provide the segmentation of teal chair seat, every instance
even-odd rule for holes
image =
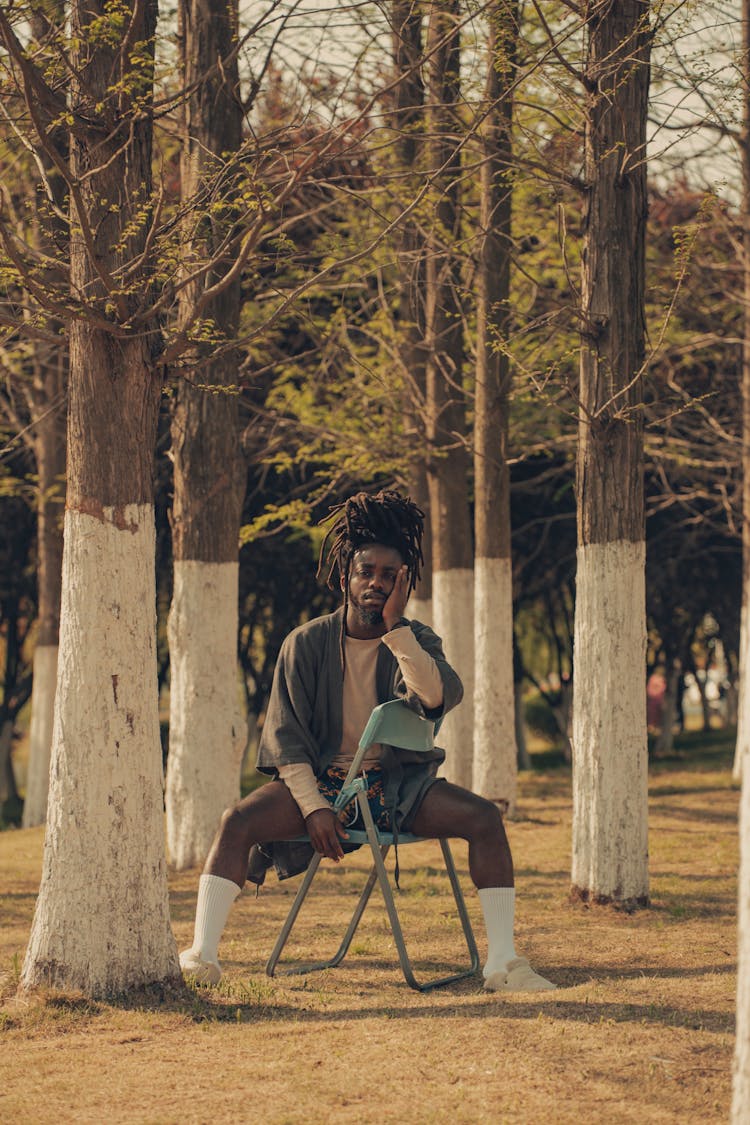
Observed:
[[[305,874],[266,966],[267,975],[273,976],[277,973],[302,974],[337,966],[346,956],[376,882],[383,896],[403,975],[409,986],[420,991],[427,991],[468,977],[476,973],[479,967],[478,951],[448,841],[443,838],[439,841],[469,956],[469,965],[447,975],[420,984],[414,975],[384,860],[390,847],[396,844],[400,847],[423,842],[423,838],[406,833],[395,834],[379,830],[374,823],[366,795],[366,782],[360,771],[367,750],[374,742],[419,752],[432,751],[436,724],[420,716],[400,701],[392,701],[375,707],[363,733],[355,756],[334,806],[336,812],[355,798],[365,827],[365,831],[348,829],[349,843],[370,846],[373,863],[358,902],[338,950],[330,959],[313,963],[277,969],[278,962],[319,867],[322,856],[315,854]],[[309,842],[309,837],[303,836],[295,839]]]

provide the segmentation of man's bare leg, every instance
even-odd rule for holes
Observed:
[[[220,827],[204,867],[199,886],[193,945],[180,955],[180,963],[184,973],[203,983],[217,983],[222,975],[218,960],[218,944],[233,903],[245,883],[250,849],[254,844],[292,838],[305,833],[305,825],[298,806],[283,782],[272,781],[244,799],[223,814]]]
[[[429,788],[418,809],[410,829],[416,835],[428,838],[458,837],[467,840],[469,847],[469,867],[472,880],[478,889],[493,887],[513,887],[514,881],[512,857],[501,814],[497,806],[465,789],[441,779]]]
[[[516,956],[513,937],[515,897],[512,857],[500,811],[494,804],[444,780],[440,780],[428,789],[410,827],[415,835],[431,838],[454,837],[465,839],[469,846],[469,868],[472,879],[478,891],[487,931],[488,955],[483,971],[486,989],[493,991],[534,991],[554,989],[554,985],[533,971],[526,960]]]
[[[305,833],[305,825],[299,807],[285,784],[280,781],[271,781],[245,798],[223,814],[219,828],[204,866],[204,873],[221,877],[235,882],[241,889],[245,882],[250,849],[255,844],[267,843],[277,840],[286,840]]]

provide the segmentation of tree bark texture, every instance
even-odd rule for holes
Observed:
[[[240,444],[237,384],[238,355],[222,341],[233,341],[239,327],[240,279],[226,286],[206,309],[219,345],[196,345],[179,375],[173,414],[174,495],[172,517],[175,588],[169,622],[170,664],[170,733],[166,796],[169,856],[179,870],[205,860],[222,812],[239,798],[241,751],[244,741],[237,688],[238,583],[237,578],[239,531],[246,472]],[[186,321],[203,289],[217,283],[232,263],[221,258],[220,248],[233,217],[224,208],[215,214],[211,208],[219,168],[231,175],[230,155],[239,149],[243,133],[236,46],[237,8],[235,0],[181,0],[179,11],[184,88],[193,91],[184,104],[181,174],[183,199],[187,201],[204,193],[209,202],[201,216],[189,213],[185,252],[186,271],[211,261],[211,270],[183,290],[180,316]],[[222,644],[216,634],[218,622],[225,632]]]
[[[29,739],[29,760],[22,826],[30,827],[45,823],[56,681],[62,580],[63,518],[65,495],[65,402],[67,387],[67,351],[62,345],[57,355],[45,355],[36,366],[32,399],[33,441],[38,478],[37,547],[38,622],[34,655],[32,703]]]
[[[427,348],[426,343],[426,251],[424,230],[418,219],[410,216],[403,222],[396,235],[398,302],[397,325],[400,359],[404,382],[404,428],[411,439],[414,456],[405,473],[408,494],[426,514],[426,523],[429,529],[429,491],[427,481],[426,383]],[[402,210],[417,188],[424,171],[425,141],[425,95],[422,68],[424,59],[422,38],[423,4],[414,0],[393,0],[391,8],[392,53],[396,81],[391,118],[393,132],[395,199],[398,210]],[[432,623],[432,537],[427,533],[423,543],[424,562],[421,578],[410,605],[411,614],[428,624]]]
[[[742,786],[740,806],[740,861],[738,895],[738,968],[736,1037],[733,1070],[733,1090],[731,1118],[734,1125],[746,1125],[750,1120],[750,774],[747,767],[750,738],[750,686],[747,673],[747,662],[750,655],[750,488],[750,0],[742,0],[742,54],[743,122],[741,142],[744,297],[744,318],[742,364],[743,431],[742,436],[743,470],[743,513],[742,536],[743,558],[743,585],[740,652],[740,697],[737,744],[735,756],[735,776],[741,776]]]
[[[743,473],[742,496],[742,564],[743,568],[739,692],[737,735],[733,776],[740,781],[750,747],[750,684],[747,668],[750,657],[750,540],[750,44],[748,40],[748,24],[750,20],[750,6],[743,0],[742,16],[743,26],[743,122],[740,148],[742,171],[741,217],[742,223],[744,293],[742,356],[742,457]]]
[[[127,321],[148,297],[148,277],[139,265],[145,244],[151,184],[151,124],[147,109],[153,75],[151,54],[157,7],[153,0],[127,7],[125,31],[109,36],[102,33],[119,14],[97,2],[75,0],[70,9],[73,56],[71,167],[76,190],[71,203],[71,289],[84,296],[93,315],[71,323],[68,437],[68,479],[57,690],[43,875],[21,982],[26,987],[41,985],[80,990],[91,996],[110,995],[153,982],[179,979],[175,944],[170,930],[164,841],[155,636],[153,457],[161,389],[157,331],[130,333]],[[114,283],[131,267],[131,286]]]
[[[172,430],[174,460],[173,547],[175,558],[220,563],[237,561],[240,516],[245,484],[244,463],[240,449],[238,411],[238,353],[222,341],[232,342],[238,331],[240,304],[240,280],[228,284],[212,301],[206,313],[216,334],[216,341],[196,346],[187,352],[178,382]],[[189,273],[202,263],[212,262],[210,270],[184,288],[180,304],[181,320],[186,322],[202,291],[215,285],[232,264],[230,257],[222,258],[219,251],[232,221],[231,196],[231,157],[240,147],[242,136],[242,111],[236,50],[237,8],[235,0],[181,0],[179,11],[184,88],[194,91],[184,103],[182,129],[181,188],[185,203],[205,191],[208,201],[199,215],[191,211],[185,227],[184,269]],[[212,208],[219,191],[223,207]],[[223,165],[227,175],[217,176]]]
[[[23,828],[29,828],[46,822],[56,689],[58,657],[58,645],[36,645],[33,660],[33,685],[31,717],[29,731],[29,754],[22,820]]]
[[[167,838],[171,861],[179,870],[202,863],[208,853],[222,812],[238,799],[241,762],[246,740],[246,725],[240,704],[240,689],[237,658],[238,563],[210,563],[188,560],[175,561],[173,598],[168,623],[171,658],[170,735],[166,796]],[[217,668],[225,673],[218,677]]]
[[[428,438],[431,452],[428,473],[433,560],[433,618],[447,655],[463,680],[465,692],[463,706],[450,714],[440,733],[446,752],[445,775],[454,782],[470,788],[472,781],[473,741],[473,554],[468,499],[468,457],[466,445],[463,320],[460,271],[454,248],[460,235],[460,153],[456,144],[459,135],[460,63],[459,6],[456,0],[440,0],[431,5],[428,34],[429,72],[429,170],[433,178],[434,220],[430,235],[426,275],[428,360],[427,379]]]
[[[513,598],[510,535],[510,479],[508,458],[510,368],[506,347],[510,292],[512,169],[512,94],[518,23],[517,4],[499,0],[488,9],[489,33],[486,91],[486,117],[481,134],[483,159],[480,189],[480,249],[478,269],[477,346],[474,435],[475,541],[475,732],[473,790],[513,811],[515,807],[517,782],[513,663]]]
[[[35,341],[32,374],[27,395],[32,423],[30,434],[38,477],[37,524],[37,563],[38,619],[35,643],[27,783],[23,811],[23,827],[31,827],[44,823],[46,816],[56,680],[61,598],[66,445],[65,438],[68,367],[68,351],[61,331],[56,345]],[[57,208],[57,214],[48,215],[47,198],[39,189],[34,200],[34,234],[48,261],[59,260],[68,244],[68,229],[61,217],[65,208],[65,183],[50,154],[43,151],[40,155],[46,181]],[[39,43],[65,23],[64,5],[56,0],[44,9],[31,12],[30,23],[35,42]],[[55,125],[41,108],[55,151],[62,162],[68,161],[67,135],[61,127]],[[51,286],[61,285],[61,271],[55,266],[49,268]],[[56,321],[53,326],[59,330],[64,326]]]
[[[587,28],[584,239],[582,273],[582,329],[579,440],[577,471],[578,561],[574,657],[573,770],[574,774],[573,893],[597,901],[647,902],[648,891],[647,824],[647,742],[645,684],[646,629],[642,422],[639,408],[644,357],[644,277],[646,217],[646,124],[649,72],[649,7],[646,0],[623,0],[619,4],[595,3],[588,8]]]

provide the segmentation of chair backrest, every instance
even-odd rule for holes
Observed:
[[[405,749],[424,752],[432,749],[435,727],[435,722],[420,716],[399,699],[376,706],[373,710],[359,742],[359,749],[364,750],[373,743],[383,743]]]

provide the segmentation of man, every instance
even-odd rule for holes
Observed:
[[[200,880],[193,946],[180,956],[183,973],[205,983],[219,981],[218,944],[232,904],[248,877],[248,857],[272,859],[283,874],[294,873],[277,842],[307,834],[315,851],[337,863],[343,856],[348,832],[331,808],[371,711],[376,704],[400,697],[427,717],[438,718],[460,702],[463,687],[444,656],[440,640],[429,627],[403,617],[408,598],[419,577],[424,514],[409,500],[390,490],[372,495],[360,492],[340,506],[321,550],[321,564],[330,538],[328,585],[337,574],[345,598],[342,609],[294,629],[281,648],[259,749],[258,768],[274,779],[225,813]],[[440,749],[427,756],[384,746],[370,747],[365,763],[370,804],[377,824],[429,838],[458,837],[468,841],[470,875],[478,890],[487,932],[488,954],[483,970],[486,990],[506,992],[537,991],[555,988],[516,955],[513,939],[515,893],[511,855],[500,812],[494,804],[435,775],[444,754]]]

